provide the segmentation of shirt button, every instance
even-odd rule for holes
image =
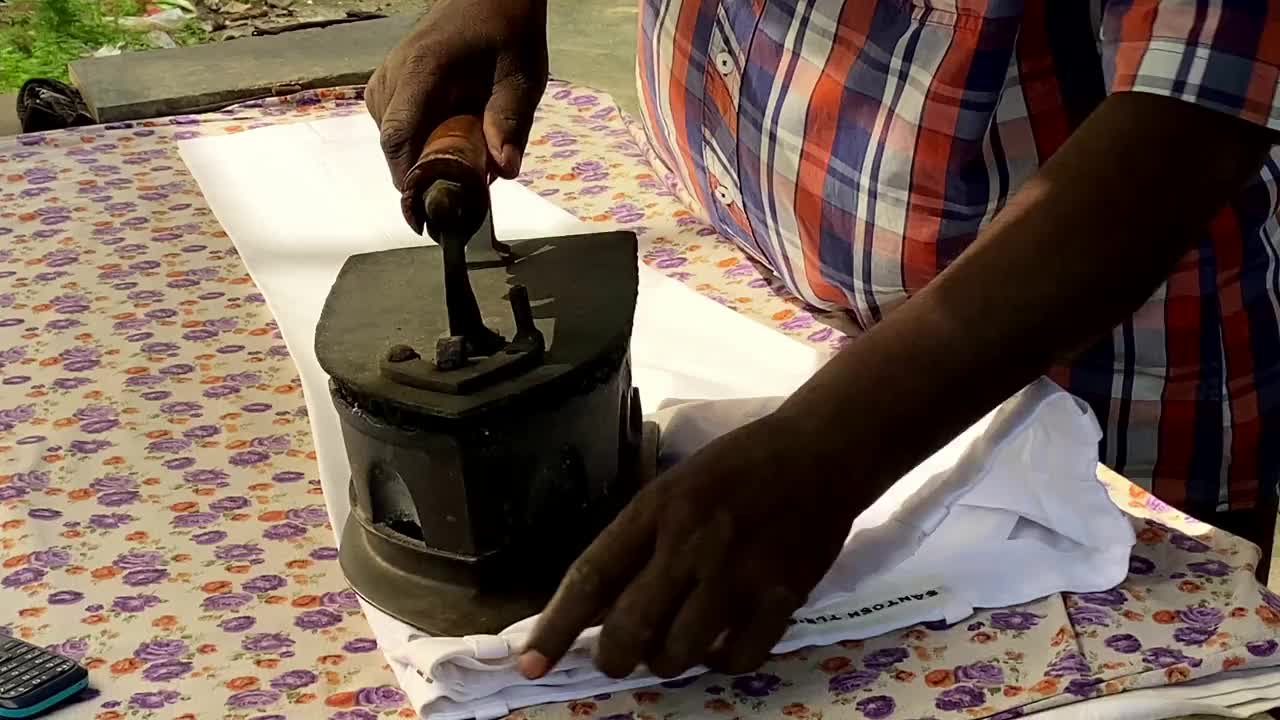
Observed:
[[[727,76],[731,74],[735,68],[735,64],[733,56],[726,52],[720,52],[715,59],[716,66],[720,73]]]
[[[720,202],[725,205],[731,205],[734,201],[734,194],[726,185],[720,185],[715,188],[714,193]]]

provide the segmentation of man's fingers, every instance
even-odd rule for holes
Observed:
[[[630,675],[655,644],[665,640],[667,626],[680,607],[688,590],[688,576],[671,574],[669,565],[655,557],[618,598],[604,623],[596,652],[595,661],[597,667],[609,677],[620,678]]]
[[[732,576],[727,570],[735,560],[731,552],[731,545],[734,535],[734,524],[726,513],[676,506],[665,520],[673,527],[696,528],[681,547],[659,547],[669,559],[670,572],[689,577],[692,588],[682,606],[650,646],[647,657],[650,669],[661,677],[673,677],[702,661],[716,637],[732,623],[732,608],[729,599],[733,594]]]
[[[420,154],[423,140],[418,131],[413,103],[420,99],[420,93],[405,89],[395,93],[386,105],[379,123],[380,144],[391,174],[392,183],[398,190],[403,191],[405,178]]]
[[[661,651],[675,631],[672,624],[681,624],[691,629],[693,642],[702,644],[697,650],[704,650],[714,636],[703,640],[703,634],[723,628],[729,618],[719,610],[723,605],[721,599],[728,590],[724,571],[733,534],[733,523],[725,513],[700,511],[686,506],[668,506],[657,523],[661,531],[657,538],[656,551],[644,570],[619,597],[604,624],[596,659],[598,668],[612,677],[623,677],[631,673],[639,662],[664,655]],[[666,662],[660,661],[656,674],[672,675]],[[679,482],[678,476],[668,476],[664,483]],[[689,649],[683,654],[693,654],[696,649]]]
[[[784,588],[776,587],[759,597],[752,611],[744,615],[718,646],[708,656],[708,665],[714,670],[729,674],[742,674],[756,669],[767,659],[772,648],[782,636],[793,612],[803,604],[803,600]]]
[[[520,661],[520,670],[530,679],[540,678],[560,660],[583,630],[591,626],[605,608],[611,605],[652,552],[654,527],[649,513],[637,510],[633,501],[598,537],[570,568],[555,594],[540,616]]]
[[[385,64],[376,69],[365,88],[365,101],[366,107],[377,125],[381,126],[382,119],[388,100],[387,74]]]
[[[690,594],[672,622],[663,642],[656,644],[648,664],[651,671],[661,678],[672,678],[703,662],[707,656],[713,643],[727,627],[730,619],[730,589],[714,579],[699,584]]]
[[[545,89],[545,80],[539,81],[520,74],[505,77],[496,83],[484,113],[484,131],[490,154],[501,176],[508,179],[514,178],[519,172],[536,108]]]
[[[435,68],[416,68],[405,73],[396,83],[394,94],[388,102],[380,122],[380,142],[391,172],[394,185],[400,191],[405,191],[405,181],[410,170],[418,160],[428,137],[447,118],[464,111],[456,105],[457,94],[447,82],[441,82],[441,75]]]

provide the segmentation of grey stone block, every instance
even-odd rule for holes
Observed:
[[[18,119],[16,108],[16,94],[0,94],[0,137],[15,135],[20,133],[20,125]]]
[[[129,53],[109,57],[81,59],[70,64],[71,78],[100,122],[113,122],[213,110],[236,102],[304,89],[363,84],[416,19],[412,16],[399,16],[271,36],[246,38],[198,46]]]
[[[121,54],[117,56],[81,59],[70,64],[71,80],[82,92],[88,105],[101,122],[114,122],[214,110],[232,103],[305,89],[363,84],[394,46],[410,29],[417,18],[411,14],[265,37],[250,37],[199,46]],[[611,94],[623,110],[634,114],[638,108],[634,74],[637,10],[635,0],[565,0],[551,4],[548,28],[551,70],[553,77],[586,84]]]

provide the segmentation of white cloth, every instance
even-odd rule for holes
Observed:
[[[365,115],[262,129],[235,135],[183,142],[180,152],[274,314],[303,380],[327,506],[337,535],[347,517],[347,466],[338,423],[312,345],[321,304],[342,263],[350,254],[423,242],[400,222],[396,195],[386,182],[375,129]],[[905,497],[919,497],[906,478],[858,520],[865,532],[850,541],[876,544],[874,527],[893,526],[888,517],[903,520],[908,545],[936,520],[940,521],[914,554],[889,575],[882,571],[894,563],[885,559],[857,579],[863,586],[836,606],[810,608],[817,615],[846,614],[840,623],[800,623],[783,642],[804,644],[865,635],[889,625],[901,626],[928,617],[957,616],[972,606],[1003,604],[1070,586],[1073,562],[1056,564],[1064,572],[1041,588],[1025,585],[1020,573],[1009,588],[982,576],[1000,567],[972,567],[974,575],[959,579],[955,568],[937,567],[949,549],[936,541],[950,536],[949,527],[974,530],[1010,549],[1040,547],[1068,558],[1074,553],[1107,555],[1104,543],[1089,539],[1110,536],[1117,556],[1127,556],[1128,537],[1092,534],[1097,518],[1087,511],[1097,494],[1088,455],[1077,456],[1068,474],[1085,493],[1068,504],[1052,502],[1053,494],[1001,495],[999,476],[974,458],[1026,460],[1024,453],[1044,447],[1035,412],[1057,415],[1071,409],[1046,383],[1037,383],[1001,417],[983,422],[1023,427],[1015,443],[993,443],[993,433],[974,440],[983,423],[910,474],[918,492],[942,468],[958,468],[937,482],[953,502],[945,518],[928,514],[929,503],[903,504]],[[633,349],[635,377],[647,408],[671,397],[728,398],[788,394],[820,365],[822,358],[812,350],[741,317],[642,267]],[[653,678],[639,677],[617,682],[599,677],[576,655],[541,685],[493,683],[502,690],[481,698],[475,669],[507,664],[520,627],[505,637],[419,640],[414,629],[366,606],[366,615],[404,690],[421,710],[436,717],[492,717],[512,708],[651,684]],[[513,183],[494,184],[495,228],[503,239],[589,231],[571,217]],[[1146,691],[1145,717],[1169,717],[1157,708],[1228,707],[1229,695],[1241,709],[1258,698],[1280,695],[1273,676],[1252,682],[1269,690],[1207,688],[1200,696],[1163,696],[1164,689]],[[724,406],[701,405],[668,411],[668,451],[683,454],[720,431]],[[422,653],[435,656],[436,677],[468,675],[458,701],[445,697],[446,682],[427,683],[422,672],[433,673]],[[1077,589],[1097,589],[1112,585],[1124,572],[1106,564],[1097,578]],[[890,606],[885,601],[923,590],[940,589],[936,596]],[[1043,473],[1031,472],[1020,486],[1052,489]],[[988,478],[964,494],[952,477]],[[998,566],[1027,568],[1030,561],[1000,554]],[[1065,718],[1074,708],[1103,706],[1095,700],[1046,713]],[[1081,412],[1075,419],[1081,438],[1095,430]],[[738,410],[739,418],[767,409],[767,400]],[[1089,717],[1125,719],[1139,716],[1118,711]],[[892,558],[909,555],[882,539]],[[824,586],[847,570],[838,564]],[[966,546],[977,558],[985,551],[970,542]],[[1000,518],[995,526],[983,526],[984,516]],[[983,445],[999,445],[996,452],[980,452]],[[497,678],[510,671],[481,671]]]
[[[1000,607],[1026,602],[1060,591],[1094,591],[1112,588],[1125,578],[1134,537],[1131,527],[1096,479],[1098,427],[1087,407],[1045,379],[1034,383],[908,474],[857,519],[843,551],[773,651],[778,653],[845,640],[866,638],[928,620],[960,621],[979,607]],[[496,636],[440,638],[413,633],[387,651],[390,662],[430,678],[422,713],[433,720],[500,717],[518,707],[656,683],[658,679],[642,671],[620,683],[594,670],[589,657],[600,628],[592,628],[579,637],[569,657],[548,676],[534,683],[520,676],[514,665],[536,618],[528,618]],[[723,433],[770,412],[782,398],[685,402],[664,408],[656,417],[664,428],[663,461],[678,461]],[[856,479],[856,464],[850,463],[850,479]]]
[[[343,263],[351,254],[430,243],[412,232],[401,219],[398,193],[390,186],[374,123],[366,114],[342,118],[269,127],[233,135],[183,141],[179,150],[272,312],[301,377],[330,521],[339,538],[349,510],[347,490],[348,467],[337,415],[328,395],[327,377],[315,357],[314,336],[322,305]],[[704,299],[686,288],[641,265],[639,290],[644,299],[637,308],[633,334],[633,380],[642,390],[642,405],[651,409],[670,396],[721,398],[741,396],[743,387],[755,387],[758,394],[785,395],[797,388],[824,360],[814,350]],[[491,186],[495,231],[504,240],[590,232],[595,230],[514,182],[498,181]],[[757,352],[751,359],[734,357],[734,339]]]

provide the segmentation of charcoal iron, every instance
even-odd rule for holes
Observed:
[[[542,609],[570,563],[656,471],[657,427],[643,421],[638,393],[632,386],[629,346],[638,287],[636,236],[614,232],[526,240],[506,246],[494,238],[488,203],[487,157],[478,117],[459,117],[446,122],[430,139],[404,186],[404,210],[411,223],[426,230],[438,244],[354,255],[343,265],[326,301],[316,333],[316,353],[328,376],[349,459],[351,511],[340,541],[340,565],[353,588],[370,604],[430,634],[452,636],[493,633]]]

